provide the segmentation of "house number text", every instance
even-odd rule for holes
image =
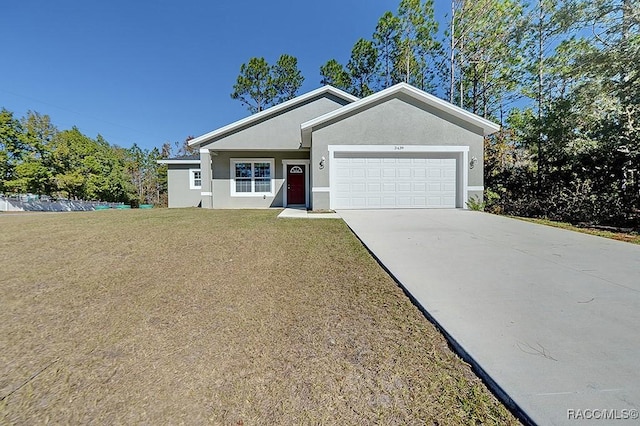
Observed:
[[[404,150],[405,147],[403,146],[394,146],[394,150]]]

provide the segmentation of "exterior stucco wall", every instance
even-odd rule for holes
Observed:
[[[301,141],[300,134],[300,124],[304,122],[340,108],[349,102],[331,95],[324,95],[318,98],[311,99],[301,105],[297,105],[274,116],[265,117],[262,121],[254,123],[201,145],[201,148],[209,149],[214,151],[219,149],[252,150],[258,148],[262,150],[287,150],[298,149]]]
[[[201,189],[190,189],[189,172],[190,169],[198,169],[201,167],[197,164],[187,164],[183,165],[171,164],[168,167],[168,208],[187,207],[197,207],[201,200]]]
[[[468,193],[468,199],[472,200],[476,200],[480,202],[481,202],[483,201],[483,197],[484,191],[480,190],[469,190]]]
[[[212,156],[213,178],[213,208],[223,209],[283,207],[284,173],[283,160],[309,159],[309,150],[301,150],[294,151],[219,151],[216,156]],[[254,158],[273,158],[275,170],[274,177],[274,196],[255,196],[251,197],[241,196],[231,196],[231,189],[232,180],[231,171],[231,158],[249,159]]]
[[[311,152],[312,188],[328,188],[330,184],[330,166],[328,145],[391,145],[395,146],[428,145],[469,146],[468,159],[475,157],[479,160],[474,168],[468,171],[468,186],[483,186],[483,133],[481,129],[432,107],[427,106],[407,96],[401,95],[396,98],[389,99],[362,111],[354,111],[352,115],[327,124],[313,131]],[[328,198],[325,192],[312,192],[312,205],[314,209],[329,209]],[[327,160],[324,168],[320,169],[318,165],[323,155]],[[468,164],[459,164],[460,167],[469,167]],[[480,191],[472,193],[482,195]]]

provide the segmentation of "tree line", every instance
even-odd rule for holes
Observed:
[[[522,216],[543,217],[563,221],[638,227],[640,223],[640,3],[636,0],[452,0],[445,22],[436,21],[433,0],[401,0],[396,12],[388,11],[379,18],[370,38],[357,39],[345,65],[332,58],[320,67],[320,83],[332,85],[359,97],[366,96],[400,82],[406,82],[502,125],[501,132],[485,139],[485,198],[480,207],[492,212]],[[286,55],[291,66],[277,77],[289,83],[289,93],[279,91],[266,60],[259,58],[263,74],[255,74],[256,57],[242,67],[232,98],[241,94],[249,98],[256,92],[284,93],[284,97],[271,96],[269,102],[256,102],[250,110],[256,112],[278,100],[292,99],[303,80],[296,66],[295,58]]]
[[[332,58],[319,68],[321,81],[362,97],[404,81],[502,125],[501,131],[485,140],[485,198],[480,207],[492,212],[521,216],[545,217],[556,220],[639,227],[640,208],[640,30],[640,3],[636,0],[453,0],[444,23],[436,20],[432,0],[401,0],[396,12],[385,12],[373,27],[370,39],[357,39],[345,65]],[[32,112],[17,120],[9,110],[0,110],[0,193],[30,193],[109,201],[166,202],[166,169],[158,165],[156,159],[190,153],[186,141],[149,150],[112,146],[99,135],[94,140],[75,129],[58,131],[47,116]],[[242,66],[231,96],[239,100],[253,113],[295,97],[304,80],[295,57],[284,53],[272,66],[263,58],[252,58]]]
[[[148,203],[166,206],[167,188],[166,166],[158,165],[157,160],[170,156],[174,147],[167,143],[160,148],[144,149],[135,144],[128,148],[111,145],[100,134],[94,139],[85,135],[76,127],[66,130],[59,130],[53,125],[49,116],[29,111],[22,119],[15,118],[13,113],[3,108],[0,112],[0,194],[34,194],[62,198],[131,203]],[[183,148],[176,144],[175,148]]]

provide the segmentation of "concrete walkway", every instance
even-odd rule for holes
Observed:
[[[278,218],[283,218],[306,219],[340,219],[340,216],[336,213],[332,212],[326,213],[321,213],[309,212],[306,208],[303,207],[299,208],[285,208],[278,216]]]
[[[640,405],[640,246],[482,213],[462,210],[380,210],[376,211],[342,211],[338,212],[355,233],[380,261],[468,356],[489,378],[498,391],[503,391],[529,420],[540,425],[559,424],[637,424]]]

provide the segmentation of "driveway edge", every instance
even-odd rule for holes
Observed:
[[[472,370],[500,401],[524,424],[530,426],[536,426],[536,424],[524,410],[498,385],[482,367],[457,341],[454,337],[445,330],[441,325],[420,303],[402,283],[382,262],[376,255],[348,224],[347,221],[343,220],[352,233],[378,263],[396,283],[410,300],[422,313],[428,321],[432,323],[445,338],[456,354],[472,367]]]

